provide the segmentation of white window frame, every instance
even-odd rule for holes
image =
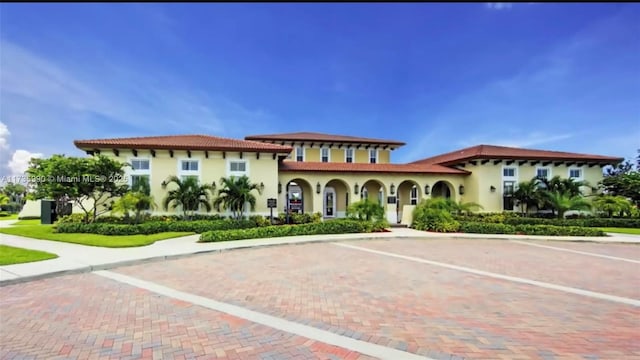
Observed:
[[[148,176],[149,180],[149,185],[151,185],[151,176],[152,162],[151,158],[145,157],[133,157],[128,159],[128,164],[132,164],[135,159],[136,161],[143,160],[147,160],[149,164],[149,169],[133,169],[133,166],[126,167],[127,182],[130,187],[133,185],[132,180],[132,176],[136,175],[137,176],[144,175]]]
[[[541,170],[545,170],[547,171],[547,175],[546,179],[551,179],[552,177],[552,168],[550,167],[536,167],[536,177],[538,177],[538,171]]]
[[[501,171],[501,184],[502,206],[502,211],[515,211],[516,207],[514,203],[513,210],[505,210],[505,204],[504,200],[505,196],[505,182],[510,181],[508,182],[513,182],[513,192],[517,191],[518,177],[518,170],[519,170],[517,166],[507,165],[503,165]],[[514,169],[514,173],[513,176],[504,176],[505,169]]]
[[[416,185],[414,185],[410,190],[410,205],[417,205],[418,195],[418,189]]]
[[[198,182],[201,182],[202,160],[198,158],[194,158],[193,157],[189,158],[178,158],[177,165],[177,170],[178,168],[177,175],[182,180],[183,177],[188,176],[196,176],[198,180]],[[182,165],[183,161],[194,161],[198,163],[198,170],[182,170]]]
[[[346,148],[344,149],[345,159],[345,163],[354,163],[355,157],[355,152],[353,148]],[[350,155],[351,161],[352,162],[347,161],[348,157],[349,159],[348,153],[351,152],[351,157]]]
[[[305,157],[306,153],[305,148],[302,146],[296,146],[294,150],[295,152],[295,161],[299,162],[303,162],[305,161]],[[300,149],[302,153],[301,156],[302,160],[298,160],[298,149]]]
[[[580,167],[569,167],[567,171],[567,176],[568,178],[572,178],[577,181],[581,181],[584,180],[584,169]],[[580,176],[578,177],[571,177],[571,171],[576,171],[576,170],[580,172]]]
[[[374,164],[380,163],[379,162],[379,153],[378,149],[369,149],[368,154],[369,159],[368,162]],[[373,150],[375,153],[375,162],[373,162],[371,161],[372,157],[371,155],[372,153]]]
[[[323,151],[326,151],[327,155],[327,160],[326,162],[330,162],[331,160],[331,153],[330,148],[326,147],[321,147],[320,150],[320,162],[324,162],[323,159]]]
[[[517,181],[518,175],[518,169],[516,166],[506,165],[502,167],[502,173],[501,171],[502,177],[502,178],[507,180],[516,179]],[[506,176],[505,177],[504,172],[506,169],[513,169],[514,171],[514,175],[512,176]]]
[[[227,159],[227,163],[226,168],[227,172],[227,176],[233,176],[240,177],[244,175],[249,176],[249,163],[250,162],[245,159],[235,158],[230,158],[232,159]],[[232,171],[231,168],[231,164],[234,163],[244,163],[245,165],[245,171]]]

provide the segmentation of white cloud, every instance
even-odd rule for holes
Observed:
[[[30,148],[32,144],[38,144],[39,151],[47,154],[74,151],[72,141],[76,139],[100,137],[134,136],[187,133],[204,133],[223,136],[233,136],[256,123],[266,123],[273,117],[262,109],[249,109],[227,98],[206,93],[170,73],[152,68],[139,69],[143,64],[132,65],[115,62],[114,58],[83,59],[82,63],[74,63],[66,57],[64,62],[38,54],[4,38],[0,40],[2,70],[0,74],[0,116],[5,124],[11,128],[14,148]]]
[[[457,143],[459,147],[465,147],[484,144],[513,147],[528,148],[539,145],[544,144],[554,143],[574,137],[575,134],[568,133],[564,134],[552,135],[540,132],[534,132],[527,135],[521,136],[517,136],[493,135],[469,138],[467,138]]]
[[[28,169],[29,165],[29,161],[33,158],[40,158],[44,155],[40,153],[33,153],[29,151],[25,150],[16,150],[9,161],[7,166],[10,171],[10,175],[22,175]]]
[[[508,9],[512,8],[513,3],[507,2],[500,3],[498,2],[494,3],[492,2],[488,2],[490,3],[485,3],[485,6],[490,9],[495,10],[501,10]]]
[[[8,139],[10,135],[10,133],[7,127],[4,123],[0,122],[0,149],[8,149]]]

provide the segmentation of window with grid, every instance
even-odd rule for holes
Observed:
[[[581,179],[582,177],[582,170],[580,169],[570,169],[569,172],[569,178],[576,179]]]
[[[327,148],[321,148],[321,162],[329,162],[329,149]]]
[[[370,163],[374,164],[377,163],[377,150],[375,149],[370,149],[369,152]]]
[[[296,161],[300,162],[304,161],[304,150],[301,146],[297,146],[299,147],[296,147]]]
[[[538,168],[536,172],[536,177],[540,179],[548,179],[549,177],[549,169],[547,168]]]
[[[348,148],[346,149],[345,150],[345,162],[348,163],[353,163],[353,150],[352,148]]]
[[[198,161],[196,160],[182,160],[181,165],[181,170],[184,171],[198,171],[199,167]]]
[[[135,171],[142,170],[149,170],[150,166],[150,161],[147,159],[134,159],[132,160],[131,161],[131,169]]]

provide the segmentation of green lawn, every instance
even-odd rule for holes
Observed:
[[[604,228],[599,228],[602,230],[606,232],[617,233],[631,234],[640,235],[640,228],[621,228],[611,227],[608,227]]]
[[[41,251],[19,248],[4,245],[0,245],[0,265],[6,265],[39,261],[51,259],[59,257],[57,255]]]
[[[0,221],[5,220],[13,220],[18,219],[18,213],[13,214],[9,214],[6,216],[1,216],[6,214],[7,213],[2,213],[2,215],[0,215]]]
[[[186,232],[169,232],[147,235],[111,236],[92,234],[66,233],[55,233],[51,225],[24,225],[2,228],[0,228],[0,233],[15,235],[39,239],[65,242],[93,246],[118,248],[116,247],[133,247],[149,245],[156,241],[188,235],[192,235],[194,233]]]
[[[39,225],[41,224],[41,220],[39,219],[28,219],[26,220],[19,220],[16,222],[11,225]]]

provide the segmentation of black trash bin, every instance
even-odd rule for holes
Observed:
[[[56,219],[56,202],[53,200],[41,200],[41,224],[53,224]]]

